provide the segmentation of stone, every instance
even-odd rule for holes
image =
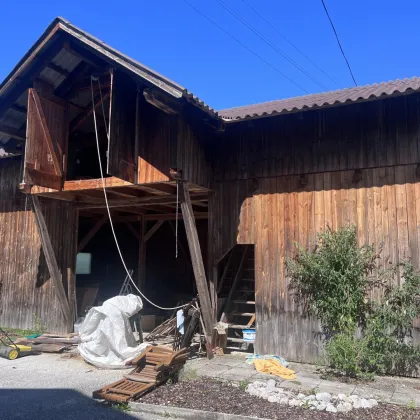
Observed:
[[[371,408],[372,408],[378,405],[378,401],[374,399],[368,399],[369,403],[371,404]]]
[[[269,379],[267,382],[266,387],[269,389],[274,389],[276,386],[276,381],[273,379]]]
[[[315,396],[316,395],[309,395],[305,397],[305,401],[314,401],[316,399]]]
[[[352,404],[347,402],[343,402],[337,405],[339,406],[335,407],[337,408],[337,412],[348,412],[352,410]]]
[[[279,402],[279,397],[275,395],[272,395],[268,396],[267,400],[270,402],[275,403]]]
[[[376,400],[370,399],[369,400],[365,399],[361,399],[361,408],[368,409],[372,408],[377,404]]]
[[[288,405],[292,407],[296,407],[299,406],[299,401],[296,399],[291,399],[288,401]]]
[[[330,412],[335,413],[337,412],[337,408],[332,404],[330,403],[328,404],[327,404],[326,408],[326,412]]]
[[[340,393],[340,394],[337,395],[338,399],[342,401],[346,401],[347,398],[345,394]]]
[[[320,401],[316,407],[317,410],[322,411],[326,409],[327,405],[325,402],[321,401]]]
[[[349,396],[348,399],[349,401],[347,402],[351,402],[360,401],[360,400],[359,396],[354,394],[354,395]]]
[[[283,405],[288,405],[289,401],[290,400],[286,397],[282,397],[284,398],[280,398],[279,403]]]
[[[360,399],[354,399],[353,402],[353,408],[356,409],[362,408],[362,400]]]
[[[299,393],[297,396],[298,399],[303,400],[304,400],[306,396],[304,395],[306,394]]]
[[[321,401],[325,403],[329,403],[331,399],[331,394],[327,392],[320,392],[315,395],[316,399],[316,400]]]

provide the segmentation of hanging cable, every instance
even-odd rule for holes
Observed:
[[[321,0],[323,7],[332,27],[333,30],[338,44],[342,54],[344,58],[352,78],[355,85],[355,86],[359,86],[358,85],[355,79],[352,69],[342,47],[341,43],[336,30],[325,3],[324,0]]]
[[[217,4],[218,3],[234,17],[250,30],[275,51],[289,62],[310,79],[324,90],[328,91],[330,89],[320,82],[308,72],[292,59],[288,56],[267,38],[256,29],[249,23],[241,17],[232,9],[221,0],[216,0]]]
[[[319,70],[334,83],[337,87],[341,87],[337,81],[333,79],[330,75],[319,66],[309,57],[284,35],[271,23],[260,13],[246,0],[241,1],[249,8],[258,16],[272,29],[281,37],[288,43],[314,66]]]
[[[309,95],[309,91],[308,91],[293,80],[281,71],[275,66],[266,60],[261,56],[238,39],[223,28],[217,23],[202,12],[186,0],[183,0],[186,4],[207,20],[231,38],[240,45],[247,50],[256,57],[274,70],[300,89]]]
[[[120,248],[116,235],[109,207],[106,189],[101,160],[97,124],[94,96],[93,81],[98,81],[101,98],[102,98],[101,88],[99,79],[91,75],[91,86],[92,102],[96,142],[99,164],[100,173],[102,182],[102,187],[103,189],[105,202],[110,224],[112,232],[115,242],[121,261],[128,276],[134,287],[140,295],[143,298],[149,303],[159,309],[164,310],[172,310],[179,309],[185,306],[185,304],[183,305],[168,308],[157,305],[148,299],[141,291],[137,286],[132,277],[127,267]],[[110,138],[110,134],[107,128],[107,136],[108,142]],[[105,116],[105,112],[103,117],[106,123]]]

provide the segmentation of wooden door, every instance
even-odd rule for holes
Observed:
[[[114,176],[129,182],[135,183],[135,176],[136,172],[135,161],[135,132],[136,106],[137,84],[128,76],[121,72],[114,70],[111,75],[111,92],[110,115],[110,132],[108,148],[108,157],[107,174]]]
[[[42,91],[36,88],[29,88],[28,93],[27,138],[25,152],[23,182],[29,185],[36,185],[61,191],[63,182],[65,152],[68,131],[67,116],[67,106],[65,102],[49,93]]]

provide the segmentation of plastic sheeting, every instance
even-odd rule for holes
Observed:
[[[138,345],[135,339],[132,329],[130,325],[129,318],[140,311],[143,306],[141,298],[132,294],[125,296],[119,296],[106,300],[102,306],[94,307],[90,309],[79,331],[81,342],[78,347],[79,352],[86,361],[100,368],[115,369],[127,368],[124,363],[133,358],[146,348],[147,344],[145,343]]]

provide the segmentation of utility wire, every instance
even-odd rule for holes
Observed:
[[[329,20],[335,35],[338,44],[342,54],[345,60],[350,73],[352,78],[355,85],[355,86],[359,86],[358,85],[356,81],[352,70],[348,60],[345,54],[340,41],[336,30],[332,20],[330,16],[325,3],[324,0],[321,0],[323,6],[326,14]]]
[[[285,74],[275,66],[266,60],[261,56],[234,36],[227,31],[217,23],[194,6],[186,0],[182,0],[195,11],[223,32],[256,57],[274,70],[300,89],[305,93],[309,94],[309,92],[288,76]]]
[[[216,0],[217,4],[218,3],[233,16],[262,40],[267,44],[274,50],[293,65],[300,71],[314,82],[324,90],[330,90],[320,82],[292,59],[288,56],[249,23],[241,17],[221,0]]]
[[[335,80],[325,71],[319,66],[309,57],[284,35],[271,23],[260,13],[246,0],[241,1],[249,8],[258,16],[271,28],[288,43],[296,50],[314,66],[333,82],[336,86],[341,87],[339,83]]]

